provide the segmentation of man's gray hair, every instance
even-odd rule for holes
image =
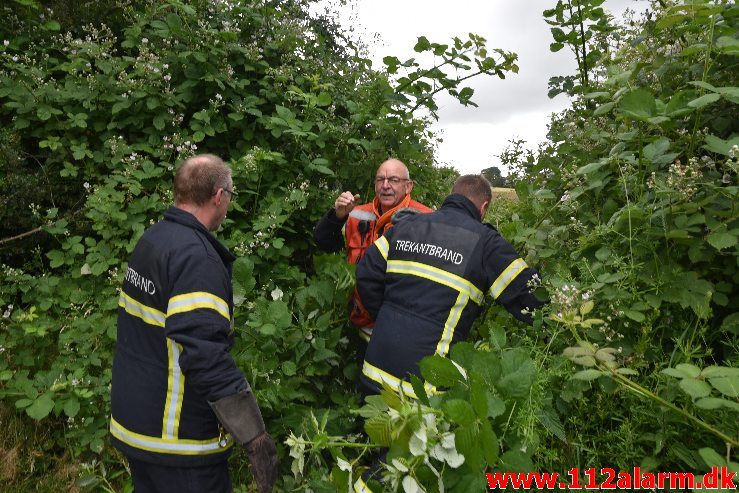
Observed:
[[[221,158],[211,154],[201,154],[186,159],[180,166],[175,174],[174,181],[175,204],[186,204],[203,205],[221,188],[227,189],[232,187],[231,169]]]

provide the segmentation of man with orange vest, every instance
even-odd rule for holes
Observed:
[[[373,202],[357,205],[360,196],[347,190],[338,196],[332,209],[327,212],[318,222],[313,233],[318,247],[327,252],[337,252],[346,246],[347,260],[350,264],[356,264],[363,256],[366,248],[370,246],[390,228],[397,212],[416,212],[427,213],[433,210],[412,199],[410,195],[413,185],[407,168],[401,160],[391,158],[383,162],[377,170],[374,185],[376,195]],[[365,341],[369,341],[374,323],[368,315],[355,291],[349,306],[351,322],[358,328],[360,337]]]

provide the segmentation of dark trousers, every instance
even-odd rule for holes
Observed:
[[[193,467],[174,467],[159,465],[128,458],[130,468],[134,486],[134,493],[233,493],[229,474],[228,462],[224,461],[213,465]]]

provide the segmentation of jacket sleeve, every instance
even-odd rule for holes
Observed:
[[[493,227],[489,233],[484,243],[483,266],[491,286],[487,293],[517,319],[529,324],[533,323],[531,311],[545,304],[531,293],[539,281],[539,275],[537,271],[529,267],[512,246],[495,231]]]
[[[332,253],[340,251],[345,245],[345,240],[341,230],[347,219],[341,220],[336,217],[335,211],[332,207],[317,223],[314,229],[314,238],[318,247],[322,250],[326,252]]]
[[[193,248],[191,252],[182,254],[170,261],[169,274],[171,285],[165,328],[170,362],[177,361],[188,384],[208,401],[214,401],[237,392],[247,387],[247,382],[228,351],[233,344],[230,305],[230,275],[220,259],[211,257],[203,248]]]
[[[372,320],[376,320],[380,308],[383,302],[385,286],[385,280],[387,265],[387,259],[389,248],[389,241],[392,234],[392,228],[378,239],[366,250],[364,255],[357,264],[356,275],[356,291],[363,305],[369,314]]]

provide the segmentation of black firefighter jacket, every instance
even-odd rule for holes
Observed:
[[[361,376],[362,384],[375,393],[384,383],[397,390],[401,387],[406,395],[416,396],[407,378],[411,373],[420,376],[418,364],[423,357],[435,354],[446,356],[452,345],[467,338],[473,321],[482,311],[486,295],[501,304],[515,317],[528,323],[532,321],[529,311],[543,304],[531,294],[531,280],[537,273],[527,265],[510,244],[491,226],[481,223],[479,213],[472,202],[462,195],[454,194],[446,198],[441,208],[434,213],[413,215],[399,222],[369,248],[357,268],[357,289],[364,305],[375,320],[375,328],[366,353]],[[436,390],[427,383],[426,391],[433,394]]]
[[[112,444],[125,455],[145,461],[174,466],[201,465],[226,460],[232,443],[229,437],[220,441],[218,421],[207,403],[235,393],[246,386],[245,378],[229,354],[233,341],[231,267],[234,257],[192,214],[172,206],[165,214],[165,218],[145,232],[132,253],[119,298],[117,343],[113,366],[111,399],[112,413],[110,427]]]

